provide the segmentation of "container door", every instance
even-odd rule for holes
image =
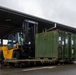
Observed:
[[[71,39],[71,34],[68,34],[69,38],[68,44],[69,42],[68,46],[69,44],[69,49],[68,47],[69,51],[68,54],[69,52],[68,56],[69,55],[68,59],[71,59],[71,54],[72,50]]]
[[[75,55],[74,42],[75,44],[74,39],[74,34],[72,34],[71,37],[71,59],[74,59]]]
[[[74,58],[76,59],[76,35],[74,35],[74,55],[75,57]]]
[[[62,32],[62,59],[64,59],[65,53],[65,32]]]
[[[64,45],[64,33],[61,31],[59,31],[59,40],[58,53],[58,57],[61,59],[63,59],[63,55]]]
[[[73,34],[69,34],[69,45],[68,43],[69,47],[69,53],[68,51],[69,55],[69,60],[73,59],[74,57],[74,49],[75,51],[74,46],[74,39]]]
[[[65,33],[65,54],[64,55],[65,59],[68,59],[69,57],[69,35],[66,31]]]
[[[61,32],[60,31],[58,32],[59,34],[58,38],[59,36],[58,40],[59,42],[58,51],[58,58],[61,58],[62,56],[62,41]]]

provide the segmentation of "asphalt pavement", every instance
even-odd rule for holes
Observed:
[[[68,64],[66,65],[57,65],[51,66],[53,65],[49,66],[45,66],[33,67],[21,68],[7,67],[6,67],[2,69],[0,69],[0,75],[76,75],[76,64]]]

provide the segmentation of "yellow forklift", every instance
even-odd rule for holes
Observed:
[[[10,34],[8,37],[8,42],[7,46],[4,46],[0,48],[0,65],[3,65],[4,61],[3,63],[4,60],[9,60],[16,59],[14,60],[21,59],[31,59],[35,57],[35,35],[37,31],[38,25],[38,23],[34,21],[29,20],[25,20],[22,26],[22,30],[21,31],[14,34]]]
[[[20,51],[21,53],[21,46],[23,45],[23,41],[22,32],[18,32],[15,34],[10,34],[8,37],[8,42],[6,46],[1,46],[0,49],[0,67],[4,64],[4,60],[6,60],[19,59],[21,55]]]

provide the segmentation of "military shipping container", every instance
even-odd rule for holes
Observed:
[[[37,34],[36,33],[35,42],[35,57],[38,58],[45,58],[56,59],[71,60],[75,59],[76,57],[76,46],[75,48],[76,44],[76,35],[71,33],[59,30],[52,30],[54,31],[45,32]]]

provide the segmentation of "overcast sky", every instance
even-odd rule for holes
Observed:
[[[58,22],[64,24],[74,27],[76,27],[76,0],[0,0],[0,6],[2,6],[16,10],[22,12],[33,15],[39,17],[52,21]]]

